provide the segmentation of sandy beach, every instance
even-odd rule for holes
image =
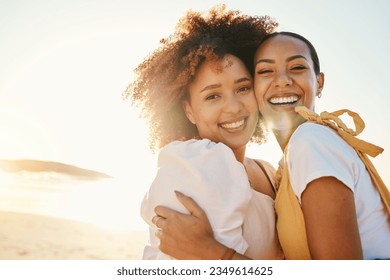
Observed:
[[[90,224],[51,217],[30,214],[10,212],[0,212],[0,259],[3,260],[134,260],[141,259],[143,247],[147,239],[147,233],[142,231],[132,231],[130,230],[118,232],[106,230]]]

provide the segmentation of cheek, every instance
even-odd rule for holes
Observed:
[[[245,105],[248,109],[248,110],[252,111],[257,109],[257,99],[253,91],[251,94],[246,97],[245,97],[244,101]]]
[[[257,94],[255,95],[256,99],[256,101],[258,108],[260,108],[264,106],[265,105],[264,102],[264,97],[261,93],[260,95],[260,91],[257,91]]]
[[[252,98],[254,99],[250,102],[248,104],[247,102],[246,109],[251,115],[257,115],[258,113],[258,105],[256,99]]]
[[[307,92],[305,100],[305,106],[311,110],[314,110],[315,101],[317,90],[318,90],[316,84],[313,84],[309,85],[306,92]]]
[[[206,110],[202,110],[202,111],[197,112],[196,116],[197,124],[200,129],[203,129],[210,126],[210,125],[215,123],[216,121],[216,117],[215,119],[216,114],[212,112]]]
[[[265,89],[266,87],[264,82],[256,82],[254,87],[255,95],[256,98],[258,102],[262,101],[264,97],[265,91]]]

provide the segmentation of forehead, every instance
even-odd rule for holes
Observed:
[[[205,69],[219,73],[223,71],[232,67],[235,68],[246,68],[242,61],[237,57],[233,55],[228,54],[219,59],[212,60],[208,59],[202,63],[199,69],[201,68]]]
[[[222,59],[216,60],[207,60],[202,63],[195,75],[193,82],[207,82],[207,80],[218,78],[227,75],[243,75],[249,72],[248,71],[244,63],[238,58],[232,55],[225,55]]]
[[[255,58],[273,58],[276,56],[290,56],[299,54],[304,56],[308,59],[311,58],[310,54],[310,50],[306,43],[294,37],[289,36],[285,35],[277,35],[269,39],[259,46],[255,54]]]

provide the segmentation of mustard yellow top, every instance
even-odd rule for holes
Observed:
[[[283,172],[279,169],[277,173],[279,177],[279,186],[275,202],[275,207],[277,215],[277,229],[281,246],[282,246],[286,259],[293,259],[300,260],[311,259],[310,251],[307,242],[304,217],[301,207],[295,194],[291,186],[288,171],[286,157],[284,154],[284,161]],[[362,132],[365,126],[363,121],[357,113],[347,110],[340,110],[332,113],[324,112],[319,115],[302,106],[298,106],[294,110],[310,122],[316,123],[330,127],[336,131],[347,143],[353,147],[365,165],[371,177],[371,178],[379,193],[390,217],[390,193],[371,162],[368,158],[367,154],[374,157],[383,151],[383,149],[374,145],[357,138],[355,136]],[[345,113],[352,117],[355,125],[356,130],[354,131],[346,126],[338,117]]]

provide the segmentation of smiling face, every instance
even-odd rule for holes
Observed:
[[[189,100],[184,101],[183,105],[186,113],[190,121],[196,125],[200,138],[207,138],[215,142],[221,142],[227,145],[234,151],[240,149],[245,151],[245,147],[254,132],[258,122],[258,111],[256,101],[253,90],[253,82],[250,74],[241,60],[234,56],[230,55],[226,55],[222,60],[217,62],[205,61],[200,67],[193,81],[188,88],[189,96]]]
[[[293,37],[279,34],[267,40],[257,49],[254,60],[255,64],[255,92],[259,108],[265,119],[271,126],[272,130],[293,130],[305,120],[294,111],[295,106],[305,106],[314,111],[314,105],[315,97],[321,92],[324,81],[323,73],[315,74],[313,63],[308,46],[302,41]]]

